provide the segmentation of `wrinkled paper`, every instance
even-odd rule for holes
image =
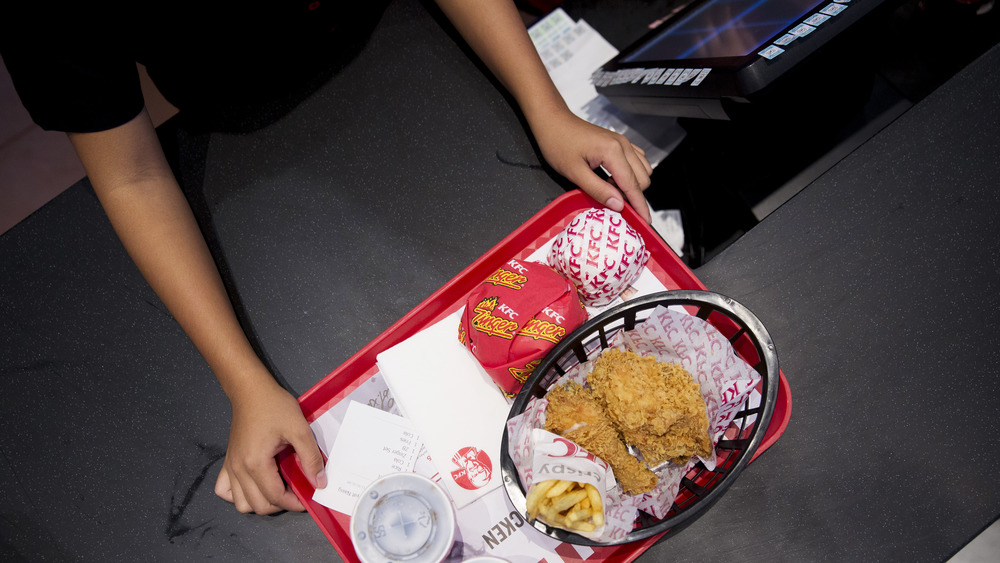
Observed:
[[[618,332],[609,345],[643,355],[653,355],[660,362],[681,364],[700,386],[705,401],[713,446],[730,426],[736,414],[760,381],[760,375],[742,359],[737,356],[727,338],[708,322],[684,312],[661,306],[633,330]],[[712,471],[716,467],[717,457],[714,449],[709,458],[694,458],[683,467],[668,463],[655,472],[659,480],[653,491],[640,495],[627,495],[617,486],[606,493],[606,525],[595,541],[609,542],[623,539],[631,530],[638,509],[659,519],[664,518],[669,511],[678,493],[681,480],[696,464],[699,459]],[[532,399],[522,414],[508,421],[509,452],[523,484],[528,487],[534,482],[533,465],[535,452],[550,447],[539,442],[553,442],[552,434],[533,432],[539,428],[544,428],[546,399]],[[585,385],[587,375],[592,369],[592,360],[578,365],[552,385],[562,385],[568,378]]]

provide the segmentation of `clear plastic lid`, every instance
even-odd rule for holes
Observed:
[[[350,526],[352,541],[359,558],[365,563],[377,563],[393,561],[402,561],[419,563],[442,561],[450,551],[455,537],[455,514],[450,500],[441,488],[429,479],[414,473],[397,473],[378,479],[363,492],[353,512]]]

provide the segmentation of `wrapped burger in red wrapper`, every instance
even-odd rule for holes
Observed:
[[[547,256],[547,263],[576,286],[585,304],[594,307],[604,306],[610,303],[638,278],[649,259],[649,253],[640,234],[628,224],[620,213],[604,208],[592,208],[578,214],[554,240]]]
[[[459,341],[469,349],[494,381],[509,398],[515,396],[532,371],[553,346],[587,320],[587,312],[574,285],[546,264],[520,261],[512,259],[498,269],[470,294],[459,327]]]

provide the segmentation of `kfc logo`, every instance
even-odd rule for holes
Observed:
[[[528,268],[517,261],[512,259],[506,264],[518,272],[522,274],[526,274],[528,272]]]
[[[451,473],[453,480],[461,487],[468,490],[476,490],[485,486],[490,482],[492,475],[492,463],[488,455],[483,451],[474,447],[466,447],[461,449],[453,456],[452,461],[457,467]]]

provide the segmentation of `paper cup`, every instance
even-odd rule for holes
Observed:
[[[352,542],[359,559],[364,563],[384,563],[392,561],[406,561],[410,563],[436,563],[444,559],[452,549],[455,537],[456,522],[454,510],[448,497],[440,487],[429,479],[415,473],[396,473],[384,477],[371,484],[362,494],[351,516],[350,529]]]

